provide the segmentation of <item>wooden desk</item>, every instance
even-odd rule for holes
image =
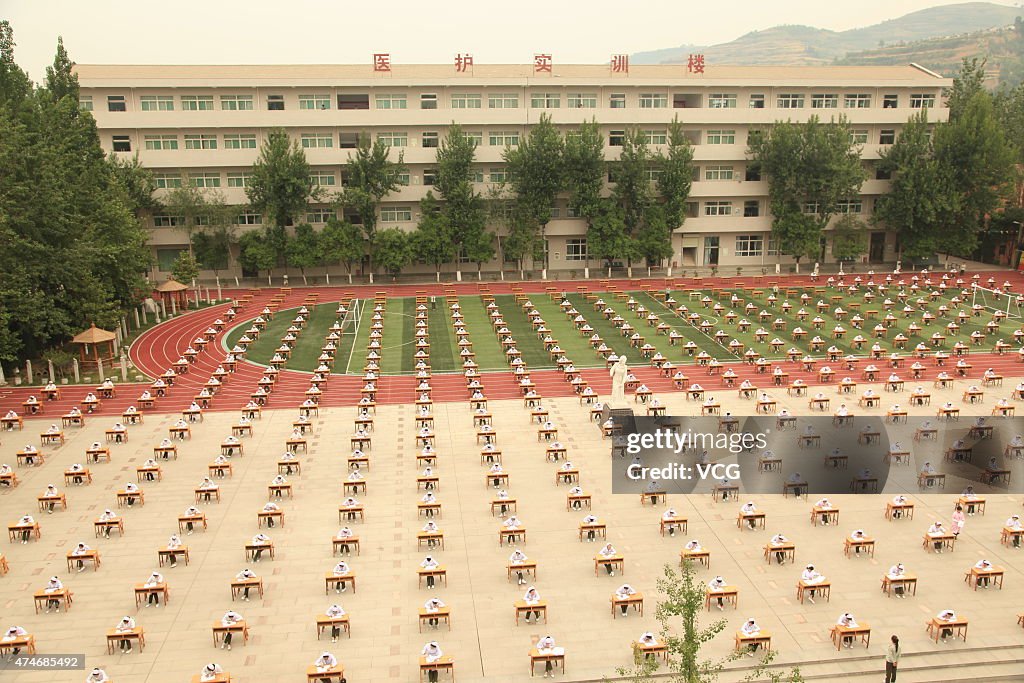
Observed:
[[[444,621],[448,627],[449,632],[451,629],[451,614],[449,606],[444,606],[432,611],[425,608],[420,608],[419,613],[419,630],[421,633],[424,624],[429,624],[431,620]]]
[[[594,566],[595,576],[598,576],[601,568],[610,569],[614,572],[617,568],[623,576],[624,574],[624,559],[621,554],[617,554],[609,556],[599,555],[594,556]]]
[[[94,536],[98,538],[101,534],[108,535],[110,531],[116,529],[121,537],[124,535],[124,522],[122,517],[109,520],[104,520],[96,519],[94,522]]]
[[[273,521],[282,527],[285,526],[285,514],[283,510],[278,509],[269,511],[265,510],[258,511],[258,528],[262,528],[264,525],[271,526],[271,521]],[[273,551],[270,556],[273,557]]]
[[[65,443],[65,439],[63,431],[57,432],[45,432],[40,434],[41,445],[62,445]],[[127,438],[127,434],[125,431],[125,439]]]
[[[680,552],[680,565],[688,561],[695,561],[710,569],[710,551],[703,549],[696,551],[689,551],[684,548]]]
[[[908,502],[901,504],[897,504],[890,501],[886,503],[885,518],[891,521],[897,512],[908,519],[913,519],[915,506],[914,503]]]
[[[249,630],[246,622],[244,619],[226,626],[220,621],[213,622],[212,627],[212,631],[213,645],[216,647],[227,633],[232,633],[234,639],[234,634],[241,634],[243,639],[243,645],[247,644],[249,637]]]
[[[37,496],[38,507],[40,511],[48,510],[51,503],[56,507],[58,504],[62,510],[67,510],[67,505],[66,494],[62,492],[59,492],[53,495],[41,495]]]
[[[206,488],[199,487],[194,490],[195,496],[195,501],[198,503],[203,501],[210,502],[213,498],[219,503],[221,499],[220,487]]]
[[[796,585],[796,596],[798,601],[802,604],[809,593],[813,591],[818,592],[820,596],[825,598],[826,602],[830,602],[830,595],[831,583],[826,580],[818,582],[806,582],[800,579]]]
[[[958,499],[958,504],[965,508],[968,513],[976,512],[981,515],[985,514],[986,499],[980,496],[970,497],[960,496]]]
[[[442,566],[432,568],[425,568],[421,567],[417,569],[418,579],[418,587],[422,587],[425,582],[427,577],[433,577],[435,580],[440,579],[447,588],[447,573],[446,568]]]
[[[357,518],[361,521],[365,521],[365,515],[364,506],[360,504],[348,506],[341,504],[338,508],[338,516],[339,522],[343,521],[343,514],[346,520],[351,521]]]
[[[532,648],[529,653],[530,665],[530,674],[532,678],[535,674],[535,669],[538,664],[544,664],[545,666],[549,663],[555,668],[561,667],[563,676],[565,673],[565,655],[564,648],[558,648],[539,650],[536,648]]]
[[[517,499],[513,498],[497,498],[492,499],[490,507],[492,517],[496,511],[501,512],[503,505],[506,512],[517,512]]]
[[[13,523],[8,525],[9,540],[13,543],[26,531],[30,532],[30,538],[37,540],[41,539],[41,530],[38,520],[30,524]]]
[[[137,481],[141,482],[149,479],[148,475],[152,474],[157,481],[162,481],[162,468],[158,465],[148,467],[144,466],[140,466],[136,468],[137,474]]]
[[[837,625],[833,625],[830,630],[830,635],[833,642],[837,647],[837,651],[841,651],[844,638],[850,638],[855,642],[858,638],[865,644],[865,648],[869,647],[871,630],[869,625],[865,623],[854,627]]]
[[[663,537],[670,527],[676,527],[679,532],[686,533],[688,528],[688,522],[687,518],[681,517],[676,517],[672,519],[661,518],[659,526],[660,533]]]
[[[948,630],[953,631],[953,639],[960,638],[966,643],[968,625],[968,619],[960,617],[950,621],[934,617],[927,623],[927,633],[937,644],[943,631]]]
[[[256,589],[258,596],[262,599],[264,595],[263,581],[261,577],[253,577],[242,579],[233,579],[230,584],[232,602],[239,596],[244,594],[246,589]]]
[[[764,546],[764,558],[768,564],[771,564],[773,557],[776,553],[783,553],[785,559],[787,559],[791,562],[795,562],[795,544],[791,542],[786,542],[779,544],[774,544],[770,542]]]
[[[0,639],[0,656],[4,655],[16,648],[24,649],[27,654],[36,654],[36,648],[34,635],[29,634],[8,640],[4,639]]]
[[[341,663],[329,668],[321,668],[315,665],[308,665],[306,672],[307,679],[307,683],[319,683],[326,680],[332,683],[337,679],[338,683],[342,683],[345,680],[343,667]]]
[[[118,507],[125,507],[129,506],[129,501],[137,498],[140,507],[144,506],[145,504],[144,492],[140,489],[139,490],[133,491],[119,490],[116,494]]]
[[[507,577],[510,582],[514,572],[522,572],[526,574],[531,574],[535,582],[537,578],[537,562],[533,560],[527,560],[519,563],[509,563],[507,566]]]
[[[148,603],[148,599],[151,594],[155,594],[162,595],[165,606],[169,600],[169,588],[167,582],[160,582],[151,586],[144,584],[135,584],[134,589],[136,608],[139,609],[144,602]]]
[[[915,574],[907,573],[897,578],[893,578],[887,574],[882,577],[881,584],[881,589],[888,597],[898,587],[902,587],[904,591],[916,595],[916,591],[918,579]]]
[[[178,449],[176,445],[163,447],[159,446],[153,448],[154,459],[162,459],[166,460],[170,458],[177,459],[178,455]],[[109,455],[109,449],[106,449]]]
[[[642,617],[644,613],[644,596],[642,592],[637,592],[625,597],[620,597],[614,592],[610,598],[612,615],[614,620],[620,613],[623,606],[627,608],[632,607]]]
[[[964,580],[977,592],[979,584],[984,583],[983,579],[988,579],[988,584],[997,587],[1001,590],[1003,586],[1003,580],[1005,572],[1004,568],[1000,566],[993,566],[989,569],[981,569],[975,566],[969,569],[965,574]]]
[[[1008,547],[1013,544],[1016,539],[1019,544],[1021,538],[1024,537],[1024,528],[1017,529],[1003,526],[1001,533],[1001,544]]]
[[[712,490],[712,495],[713,501],[724,500],[738,497],[739,489],[739,485],[726,485],[716,484]]]
[[[233,477],[233,467],[231,463],[212,463],[208,465],[208,476],[211,478],[216,478]]]
[[[521,615],[528,615],[532,612],[540,613],[543,616],[545,624],[547,623],[547,602],[543,600],[529,603],[523,600],[518,600],[514,602],[515,618],[515,625],[519,626],[519,619]],[[535,624],[537,622],[535,617]]]
[[[505,543],[514,544],[517,542],[521,542],[525,543],[527,539],[527,531],[525,527],[520,527],[512,529],[504,527],[499,530],[499,545],[504,545]],[[516,540],[521,536],[521,541]]]
[[[593,532],[595,537],[607,538],[607,525],[599,519],[592,523],[580,523],[579,528],[579,538],[582,543],[585,535],[589,535],[589,532]]]
[[[753,521],[753,528],[759,527],[764,530],[766,522],[766,514],[763,512],[757,512],[747,513],[739,512],[737,519],[737,527],[742,531],[744,527],[751,528],[749,522]]]
[[[922,547],[928,552],[936,551],[935,544],[941,544],[940,549],[944,550],[948,548],[952,553],[955,546],[956,536],[951,533],[934,534],[926,533],[923,538]]]
[[[40,610],[46,608],[49,601],[57,601],[67,612],[73,602],[73,594],[68,588],[64,588],[54,591],[40,590],[35,592],[33,596],[35,608],[35,613],[38,614]]]
[[[118,629],[109,629],[106,634],[107,651],[108,655],[113,655],[117,647],[122,640],[136,641],[139,647],[140,654],[144,650],[145,644],[144,631],[142,627],[138,626],[128,630],[122,631]]]
[[[937,473],[927,474],[919,473],[918,478],[918,484],[919,488],[945,488],[945,482],[946,476],[944,473]],[[931,483],[929,486],[929,480]]]
[[[428,518],[441,518],[442,514],[441,502],[434,502],[421,502],[417,504],[417,508],[418,516],[424,516]]]
[[[874,555],[876,542],[875,539],[868,537],[862,539],[856,540],[848,536],[844,540],[844,554],[848,559],[852,555],[859,555],[862,549],[867,549],[869,554],[873,559]]]
[[[349,638],[351,638],[350,622],[348,614],[343,614],[335,617],[331,617],[324,614],[316,616],[317,639],[319,640],[325,630],[331,629],[333,627],[338,627],[346,633]]]
[[[176,560],[177,555],[182,555],[185,561],[186,567],[189,563],[189,553],[188,546],[183,545],[173,549],[167,547],[159,548],[158,551],[158,565],[162,567],[166,561]]]
[[[767,652],[771,652],[771,632],[766,630],[762,630],[754,634],[747,634],[742,631],[737,631],[735,635],[735,644],[734,649],[738,651],[758,646],[763,646]]]
[[[424,544],[429,547],[437,547],[442,551],[444,548],[444,532],[440,530],[434,532],[426,531],[421,531],[417,533],[417,546],[418,550]],[[434,545],[430,545],[432,541]]]
[[[100,553],[98,549],[91,549],[81,554],[73,554],[73,551],[69,551],[66,556],[68,571],[70,573],[75,570],[73,566],[79,561],[86,562],[92,562],[94,571],[98,571],[98,569],[101,564]]]
[[[426,679],[431,671],[440,673],[445,672],[449,673],[454,681],[454,661],[451,656],[445,655],[433,661],[424,656],[420,656],[419,661],[420,679],[421,683]]]
[[[24,466],[32,466],[37,467],[45,464],[45,457],[43,453],[36,451],[29,451],[21,450],[16,453],[17,464],[19,467]]]
[[[730,603],[735,609],[738,609],[738,587],[727,585],[719,589],[706,588],[705,607],[709,612],[713,601],[717,602],[719,598],[726,602]]]

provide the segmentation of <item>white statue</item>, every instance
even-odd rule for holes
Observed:
[[[609,402],[612,407],[621,407],[626,405],[625,392],[625,384],[628,371],[626,358],[624,355],[619,357],[617,361],[610,369],[610,374],[612,382],[611,391],[611,397]]]

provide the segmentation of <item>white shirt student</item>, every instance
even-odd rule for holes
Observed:
[[[436,641],[431,641],[424,646],[421,653],[427,663],[432,663],[436,662],[442,657],[443,653],[439,645]],[[438,679],[438,672],[435,668],[428,671],[428,679],[429,683],[436,683]]]
[[[337,666],[337,658],[329,652],[324,651],[313,663],[313,664],[320,673],[330,670]]]
[[[747,518],[747,523],[750,529],[755,529],[757,524],[756,520],[752,517],[749,516],[757,512],[756,506],[753,501],[749,501],[741,507],[741,515]]]
[[[110,681],[110,679],[104,670],[97,667],[92,670],[85,680],[88,683],[106,683]]]
[[[801,580],[805,585],[814,586],[822,583],[827,579],[817,571],[813,564],[808,564],[801,574]],[[814,603],[814,597],[816,592],[816,588],[809,588],[809,599],[812,604]]]
[[[114,629],[118,633],[124,633],[133,631],[136,627],[135,619],[130,616],[124,616]],[[121,638],[119,641],[119,645],[122,652],[126,654],[132,651],[131,639],[127,638]]]
[[[202,670],[200,674],[200,681],[211,681],[218,677],[223,671],[219,664],[213,663],[208,663]]]
[[[852,614],[847,612],[841,615],[837,620],[837,625],[849,628],[855,628],[858,626]],[[852,648],[853,637],[843,635],[843,646],[848,649]]]
[[[726,582],[722,576],[717,576],[708,583],[707,586],[710,591],[721,591],[726,586]],[[717,596],[717,605],[720,610],[724,610],[724,596]]]
[[[620,586],[615,593],[615,597],[620,600],[625,600],[636,593],[636,590],[628,583]],[[628,609],[629,605],[624,603],[619,605],[621,610],[621,614],[624,618],[628,617]]]
[[[741,632],[748,637],[757,637],[760,633],[760,628],[754,618],[749,618],[741,627]],[[761,643],[755,642],[749,646],[747,653],[748,656],[753,657],[756,650],[760,647]]]
[[[509,556],[509,564],[516,572],[518,577],[517,582],[518,585],[525,585],[524,569],[520,566],[528,560],[525,553],[518,549],[517,549]]]

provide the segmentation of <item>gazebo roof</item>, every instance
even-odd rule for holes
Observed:
[[[187,290],[188,286],[177,281],[170,277],[169,279],[157,286],[156,291],[161,293],[176,292]]]
[[[112,332],[96,327],[94,322],[89,329],[75,336],[72,341],[81,344],[94,344],[112,341],[116,339],[116,334]]]

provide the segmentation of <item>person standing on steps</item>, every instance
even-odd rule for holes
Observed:
[[[885,683],[896,683],[898,663],[901,656],[901,651],[897,635],[891,635],[891,642],[888,647],[885,659],[886,663],[886,672]]]

